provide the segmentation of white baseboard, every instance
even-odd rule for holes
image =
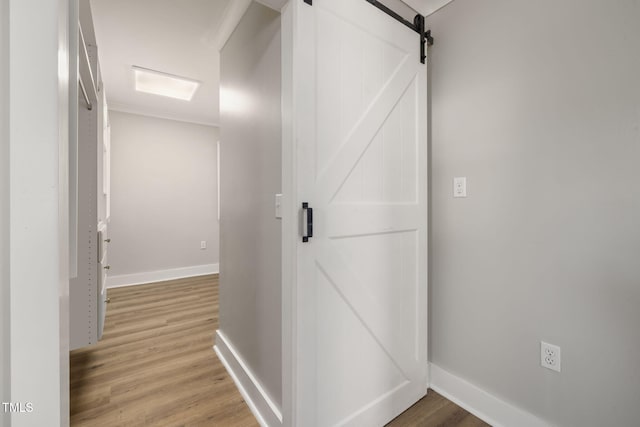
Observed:
[[[465,380],[446,371],[434,364],[430,364],[430,387],[443,396],[494,427],[549,427],[550,424],[528,412],[514,406],[490,394]]]
[[[110,276],[107,277],[107,288],[114,288],[127,286],[144,284],[163,281],[203,275],[219,273],[219,264],[211,264],[163,270],[148,272]]]
[[[236,385],[258,422],[263,427],[271,427],[282,426],[282,415],[280,410],[272,400],[236,351],[229,341],[221,331],[217,329],[214,350],[234,381]]]

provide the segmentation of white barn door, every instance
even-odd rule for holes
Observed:
[[[427,393],[427,118],[426,67],[420,63],[419,35],[362,0],[313,0],[313,5],[301,0],[293,0],[293,74],[292,113],[297,204],[302,222],[306,216],[300,207],[306,201],[313,210],[313,236],[305,242],[297,238],[293,321],[294,351],[294,424],[298,426],[383,426]]]

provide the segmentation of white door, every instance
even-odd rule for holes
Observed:
[[[383,426],[427,393],[427,116],[426,68],[420,61],[420,36],[363,0],[314,0],[312,5],[298,0],[293,2],[293,117],[298,208],[306,201],[313,210],[313,236],[305,242],[298,238],[296,248],[294,335],[294,417],[296,426]]]

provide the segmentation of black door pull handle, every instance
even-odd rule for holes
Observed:
[[[302,242],[308,242],[309,238],[313,237],[313,210],[307,202],[302,202],[302,216],[303,223]]]

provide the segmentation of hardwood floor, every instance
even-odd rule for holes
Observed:
[[[402,427],[406,426],[419,427],[491,427],[486,423],[437,393],[433,390],[429,390],[428,394],[402,414],[386,426],[389,427]]]
[[[218,323],[218,275],[169,281],[159,284],[143,285],[109,290],[110,303],[107,312],[103,339],[98,344],[71,352],[71,426],[78,426],[254,426],[258,424],[212,349],[214,333]]]
[[[71,355],[71,425],[96,427],[177,426],[204,426],[241,427],[258,425],[232,380],[212,349],[214,333],[218,326],[218,275],[210,275],[160,283],[113,289],[109,290],[110,303],[108,308],[103,339],[96,345],[73,351]],[[474,427],[488,425],[431,390],[427,396],[388,425],[393,427],[410,426]]]

